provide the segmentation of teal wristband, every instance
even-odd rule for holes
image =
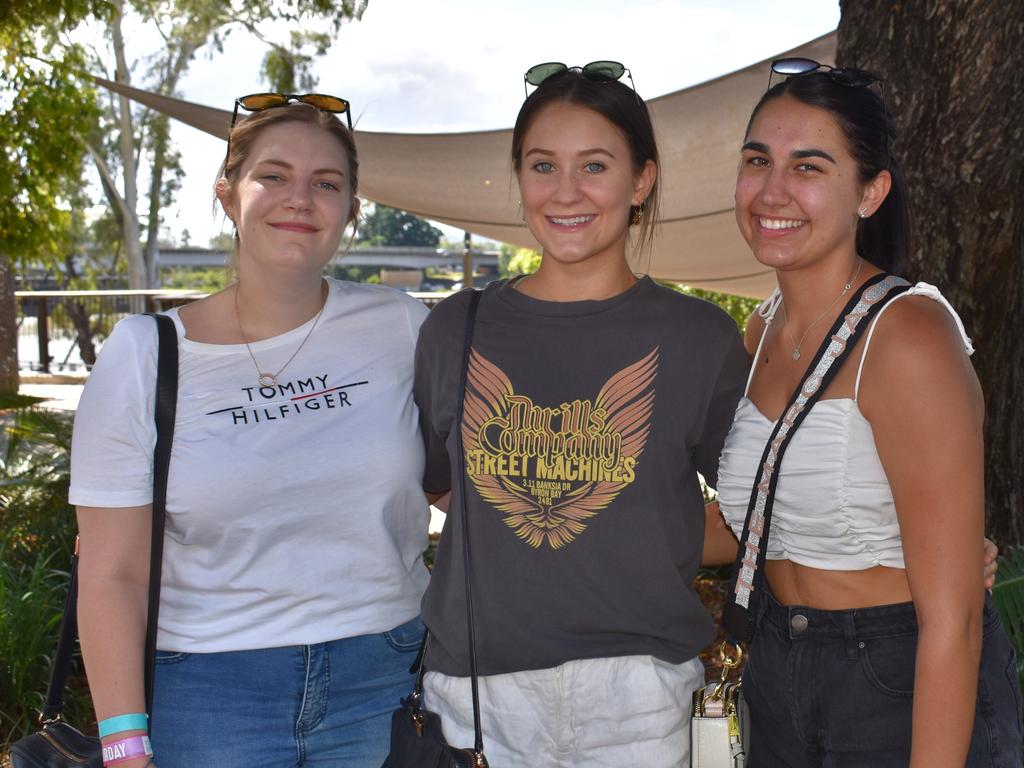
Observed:
[[[148,715],[144,713],[134,713],[121,715],[105,719],[99,722],[98,726],[100,739],[113,734],[131,730],[137,730],[148,731]]]

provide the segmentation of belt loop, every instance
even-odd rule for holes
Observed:
[[[851,641],[856,641],[858,637],[856,616],[858,611],[854,609],[844,612],[843,618],[843,626],[844,638]]]
[[[843,632],[845,651],[847,658],[852,659],[856,659],[859,654],[859,645],[857,641],[856,609],[844,612],[843,619]]]

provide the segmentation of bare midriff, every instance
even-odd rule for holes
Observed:
[[[843,571],[819,569],[800,565],[788,560],[771,560],[766,563],[766,578],[776,599],[783,605],[799,605],[828,610],[842,610],[892,604],[906,602],[912,599],[905,569],[879,566],[857,571]]]

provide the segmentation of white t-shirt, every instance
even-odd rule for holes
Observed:
[[[259,388],[255,366],[244,345],[214,345],[188,340],[176,311],[170,310],[179,334],[179,391],[169,479],[158,641],[159,649],[182,652],[212,652],[317,643],[389,629],[417,615],[428,576],[421,555],[426,547],[429,510],[422,491],[424,456],[412,394],[413,354],[419,326],[428,312],[419,302],[391,289],[330,280],[326,306],[315,330],[272,388]],[[153,416],[157,350],[156,322],[146,316],[130,316],[117,324],[90,375],[77,411],[72,451],[71,504],[96,507],[128,507],[152,502]],[[296,350],[313,322],[250,346],[263,371],[277,371]]]

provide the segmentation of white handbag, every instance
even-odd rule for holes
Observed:
[[[692,700],[691,733],[691,768],[745,768],[748,745],[748,717],[741,684],[727,682],[729,671],[738,666],[743,652],[738,646],[735,658],[727,656],[724,645],[721,651],[723,667],[720,680],[695,690]]]

